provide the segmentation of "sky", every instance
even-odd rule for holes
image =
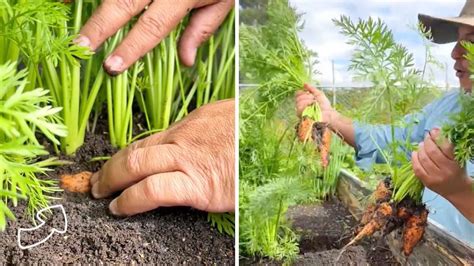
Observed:
[[[334,60],[335,76],[335,84],[343,86],[353,84],[351,74],[347,72],[352,48],[345,43],[346,38],[340,34],[338,29],[331,20],[347,14],[353,21],[359,18],[366,19],[370,17],[383,19],[394,34],[395,40],[403,45],[414,54],[416,65],[420,68],[424,61],[424,48],[423,41],[412,28],[416,25],[418,12],[432,16],[449,17],[458,16],[466,0],[290,0],[291,4],[296,8],[298,13],[304,13],[303,18],[305,26],[300,36],[308,47],[318,53],[318,63],[317,68],[321,74],[315,78],[323,84],[332,84],[332,60]],[[450,86],[458,86],[458,80],[453,69],[454,62],[450,56],[454,43],[441,45],[434,44],[431,50],[434,57],[447,66],[448,82]],[[446,70],[433,70],[434,81],[441,86],[446,86]]]

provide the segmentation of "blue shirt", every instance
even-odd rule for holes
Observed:
[[[425,106],[421,112],[411,115],[406,116],[404,119],[407,124],[411,124],[415,121],[418,122],[411,127],[398,127],[395,131],[395,138],[399,140],[406,140],[408,137],[412,143],[419,143],[423,141],[427,133],[435,127],[439,128],[451,119],[448,118],[452,113],[459,112],[459,91],[455,90],[447,93],[441,98]],[[469,221],[448,201],[436,193],[426,188],[423,195],[423,200],[430,212],[429,215],[430,222],[440,227],[458,239],[474,247],[474,224]],[[356,162],[358,166],[364,169],[368,169],[374,163],[382,163],[385,162],[378,148],[384,150],[391,141],[391,133],[390,126],[386,125],[371,125],[354,122],[356,150]],[[474,176],[474,166],[472,162],[468,161],[466,165],[469,176]]]

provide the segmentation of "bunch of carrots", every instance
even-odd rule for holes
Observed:
[[[321,111],[318,104],[315,103],[307,107],[306,107],[302,114],[301,120],[297,126],[297,134],[298,138],[301,142],[306,143],[311,140],[316,146],[316,148],[319,153],[321,158],[321,162],[323,169],[327,168],[329,164],[330,149],[331,141],[332,134],[327,124],[327,123],[322,122],[321,116]]]
[[[375,191],[372,195],[373,199],[372,203],[368,205],[355,232],[356,236],[349,242],[343,250],[347,247],[366,237],[371,236],[377,231],[381,231],[384,237],[396,229],[403,227],[403,233],[402,238],[403,242],[402,249],[404,255],[408,257],[412,253],[414,248],[422,238],[427,224],[428,211],[424,204],[417,203],[408,197],[399,202],[392,201],[393,187],[390,177],[387,177],[379,183]]]
[[[410,197],[410,195],[404,195],[403,199],[399,201],[394,199],[393,195],[397,194],[391,178],[387,177],[379,183],[375,191],[372,196],[372,200],[365,211],[359,224],[355,231],[355,237],[342,249],[341,254],[350,246],[366,237],[369,237],[380,231],[384,237],[398,228],[403,228],[403,243],[402,250],[405,256],[409,256],[415,247],[423,237],[427,223],[428,211],[423,203],[421,203],[421,197]],[[321,157],[321,163],[324,169],[328,166],[329,162],[331,137],[332,135],[327,123],[322,122],[320,106],[316,104],[306,107],[302,114],[301,119],[297,127],[297,136],[300,141],[304,143],[311,141],[315,144]],[[409,169],[408,174],[412,173],[411,164],[399,169]]]

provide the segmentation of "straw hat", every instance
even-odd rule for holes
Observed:
[[[474,0],[467,0],[459,16],[457,17],[435,17],[423,14],[419,14],[418,17],[419,21],[429,29],[431,29],[433,40],[433,42],[441,44],[452,42],[456,41],[458,33],[457,31],[459,26],[463,25],[472,26],[474,27]]]

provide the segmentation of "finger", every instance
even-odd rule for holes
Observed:
[[[322,92],[311,85],[306,83],[304,85],[304,89],[306,90],[315,96],[317,96],[321,94]]]
[[[450,158],[448,158],[436,143],[430,135],[425,136],[424,144],[424,148],[425,152],[429,155],[432,160],[438,167],[440,169],[444,168],[451,165],[453,166],[454,161]]]
[[[297,105],[305,107],[309,106],[315,103],[317,101],[313,98],[306,98],[302,100],[298,102],[297,101]]]
[[[205,191],[190,178],[184,173],[178,171],[173,172],[157,174],[150,176],[138,183],[124,190],[121,195],[112,201],[109,206],[111,213],[117,216],[130,216],[136,214],[141,213],[155,209],[159,207],[174,206],[190,206],[199,209],[205,209],[207,202],[203,195],[206,195]]]
[[[163,131],[163,132],[156,133],[144,139],[136,141],[131,144],[126,148],[128,149],[134,149],[143,148],[156,145],[163,144],[163,140],[165,136],[167,131]],[[91,178],[90,181],[91,186],[92,186],[99,180],[99,176],[101,176],[101,174],[99,170],[98,172],[94,173]]]
[[[129,146],[133,148],[132,149],[138,148],[142,148],[152,146],[161,144],[165,144],[164,141],[167,134],[168,130],[164,131],[162,131],[154,134],[143,139],[136,141]]]
[[[148,176],[153,174],[172,171],[179,170],[180,164],[178,160],[178,155],[180,152],[179,147],[173,144],[165,144],[141,148],[129,149],[129,148],[122,150],[104,165],[98,175],[98,181],[92,186],[92,195],[96,198],[104,198],[135,183]]]
[[[299,91],[296,91],[295,95],[298,96],[302,94],[306,93],[306,92],[302,90],[297,90]]]
[[[302,100],[309,99],[313,99],[314,101],[315,97],[315,96],[307,92],[306,93],[298,95],[296,98],[297,101]]]
[[[446,158],[450,160],[454,160],[454,147],[450,142],[450,141],[444,138],[441,134],[440,130],[437,128],[430,130],[429,135],[430,139],[434,142],[444,155]]]
[[[439,172],[439,167],[433,162],[432,157],[431,159],[432,154],[427,153],[424,143],[420,143],[418,151],[418,158],[421,165],[425,170],[425,171],[431,175],[433,175]]]
[[[91,48],[91,50],[96,50],[106,39],[114,34],[122,27],[133,17],[140,13],[151,1],[149,0],[120,1],[112,0],[104,0],[100,6],[96,10],[80,31],[80,37],[74,41],[82,46],[86,46]]]
[[[166,37],[178,24],[185,15],[193,8],[188,1],[159,0],[161,1],[154,1],[140,18],[126,37],[111,55],[105,60],[104,67],[107,72],[112,75],[117,75],[127,69],[136,61],[152,49]]]
[[[412,164],[415,175],[424,183],[425,183],[424,181],[427,177],[428,175],[422,165],[420,164],[418,156],[418,152],[414,151],[413,153],[412,151]]]
[[[197,51],[197,48],[211,36],[221,24],[231,9],[234,5],[234,0],[223,0],[211,5],[206,6],[199,9],[194,13],[190,19],[189,24],[186,28],[181,38],[179,45],[179,55],[182,63],[187,66],[191,66],[194,64]]]

